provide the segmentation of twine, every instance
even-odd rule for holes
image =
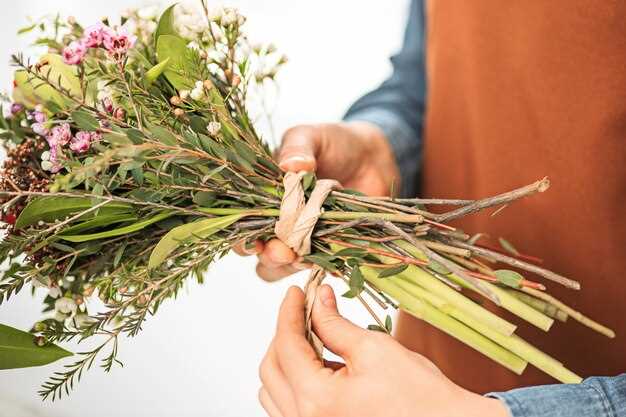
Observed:
[[[340,182],[326,179],[316,181],[315,186],[306,202],[302,181],[305,172],[291,173],[286,173],[283,179],[284,192],[280,207],[279,220],[275,223],[275,236],[301,256],[311,253],[311,237],[316,224],[322,213],[322,205],[332,190],[341,188]],[[312,269],[304,289],[305,295],[305,316],[306,336],[313,347],[318,357],[322,360],[323,346],[321,341],[312,330],[311,315],[317,289],[324,278],[326,272],[320,267],[315,265]]]

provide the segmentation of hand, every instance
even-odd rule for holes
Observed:
[[[301,171],[316,172],[319,178],[337,179],[346,188],[355,189],[369,195],[384,196],[389,194],[391,189],[399,189],[399,173],[393,152],[382,131],[375,125],[364,122],[340,123],[296,126],[290,129],[284,134],[282,144],[278,154],[279,167],[284,171],[296,172]],[[241,255],[258,254],[257,275],[268,281],[273,281],[289,275],[307,266],[299,262],[295,253],[280,241],[273,239],[265,243],[258,241],[247,247],[239,245],[234,250]]]
[[[324,285],[319,287],[312,313],[312,322],[315,331],[327,348],[342,358],[346,364],[319,361],[305,337],[304,313],[304,296],[300,288],[290,287],[280,309],[276,334],[260,367],[260,375],[263,385],[259,392],[260,402],[270,417],[421,417],[459,417],[507,417],[506,407],[498,400],[483,397],[465,390],[451,382],[427,359],[406,349],[388,335],[359,328],[341,316],[337,311],[336,300],[330,286]]]

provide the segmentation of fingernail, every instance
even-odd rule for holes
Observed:
[[[309,165],[313,165],[314,159],[310,155],[302,154],[292,154],[280,160],[279,167],[284,171],[293,170],[295,167],[302,168],[309,168]]]
[[[319,298],[323,305],[329,308],[334,308],[336,304],[336,302],[333,291],[331,287],[327,285],[322,285],[319,290],[319,295],[318,293]]]

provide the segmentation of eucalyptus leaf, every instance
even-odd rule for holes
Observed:
[[[83,110],[79,110],[71,113],[71,117],[75,124],[82,130],[91,131],[95,130],[99,128],[99,123],[97,119],[93,116],[87,112]]]
[[[521,288],[521,284],[524,279],[522,275],[515,271],[503,269],[501,270],[496,270],[495,273],[498,282],[507,286],[514,288]]]
[[[368,252],[363,249],[357,248],[344,248],[334,254],[334,256],[339,257],[352,257],[361,258],[367,254],[367,253]]]
[[[171,230],[161,238],[151,253],[148,265],[149,269],[153,269],[157,267],[175,250],[181,245],[185,243],[207,238],[229,226],[245,216],[242,214],[233,214],[225,216],[205,219],[182,225]]]
[[[514,247],[512,243],[501,237],[498,240],[502,248],[506,250],[509,253],[515,256],[519,256],[520,252]]]
[[[90,198],[69,197],[41,197],[31,201],[22,211],[16,221],[15,228],[20,229],[34,224],[39,221],[50,222],[60,219],[64,219],[67,215],[77,214],[92,207],[93,203]],[[99,208],[99,214],[128,213],[132,211],[132,206],[126,203],[111,202]]]
[[[408,268],[408,264],[403,264],[401,265],[395,266],[393,267],[385,268],[378,274],[378,278],[385,278],[400,274],[401,273]]]
[[[48,364],[72,355],[72,353],[60,347],[53,344],[49,344],[44,346],[38,346],[35,342],[35,338],[32,334],[1,324],[0,325],[0,369],[13,369],[40,366]]]
[[[144,78],[144,87],[148,87],[153,84],[164,71],[165,71],[169,64],[171,58],[167,56],[167,58],[157,64],[151,68],[145,73]]]
[[[178,35],[175,29],[174,24],[174,10],[177,4],[177,2],[169,7],[164,11],[159,19],[156,30],[155,29],[154,38],[157,39],[163,35]]]

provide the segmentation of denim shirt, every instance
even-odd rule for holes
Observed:
[[[422,124],[426,101],[424,5],[422,0],[413,0],[410,7],[408,21],[402,49],[391,58],[393,69],[392,75],[376,89],[357,100],[346,113],[345,120],[366,121],[376,125],[382,130],[393,149],[402,179],[401,196],[413,196],[417,194],[422,153]],[[616,377],[590,377],[580,384],[564,384],[523,388],[505,392],[487,394],[504,402],[512,417],[626,417],[626,373]]]

